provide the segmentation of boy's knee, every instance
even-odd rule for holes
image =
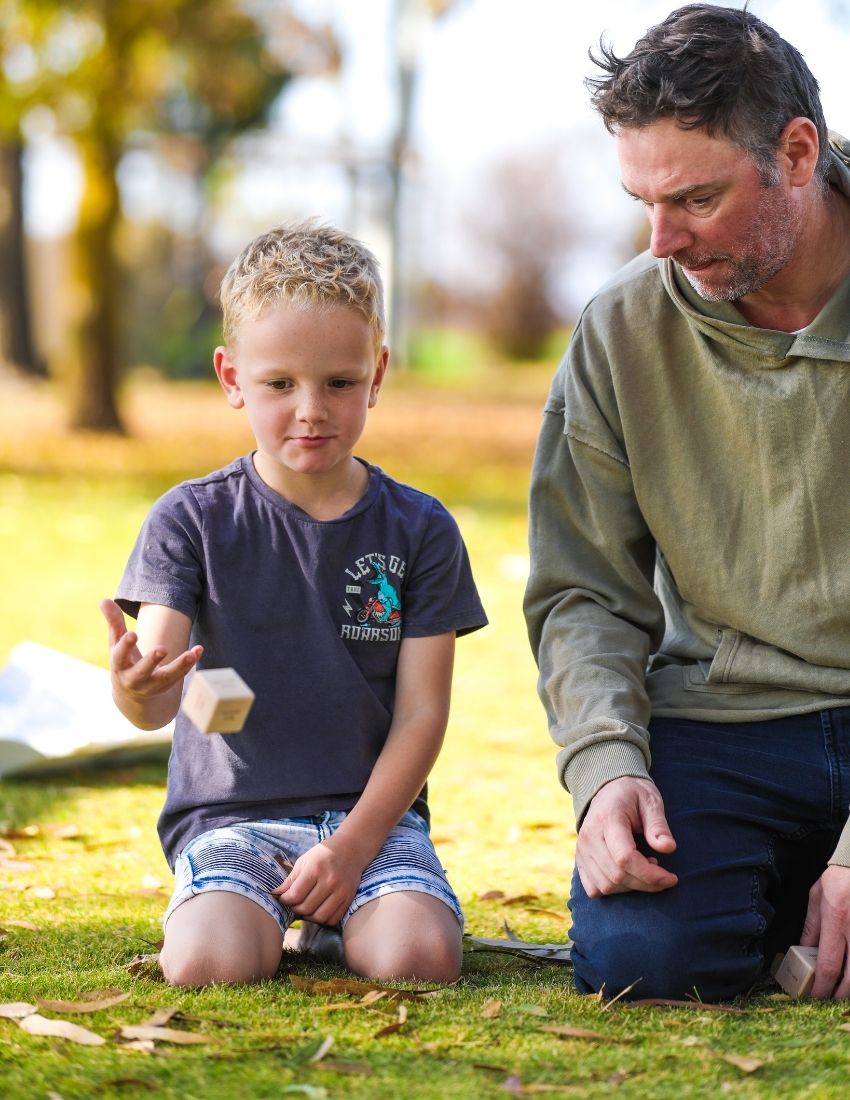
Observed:
[[[167,982],[174,987],[198,988],[213,984],[251,984],[273,976],[278,967],[248,951],[247,957],[236,958],[224,956],[203,949],[195,952],[183,950],[178,953],[163,951],[160,956],[160,967]]]
[[[440,983],[453,983],[460,977],[462,962],[462,947],[441,940],[427,941],[414,944],[400,943],[372,943],[365,949],[361,946],[346,951],[346,965],[356,973],[371,980],[389,980],[404,979]]]
[[[461,974],[463,946],[460,926],[452,912],[440,902],[422,895],[396,894],[382,900],[385,904],[372,903],[355,913],[346,927],[344,941],[346,965],[358,974],[374,980],[401,979],[446,983],[455,982]]]

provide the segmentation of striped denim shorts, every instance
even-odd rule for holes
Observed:
[[[274,856],[283,855],[292,863],[302,854],[332,835],[345,819],[346,811],[330,811],[315,816],[243,822],[210,830],[192,839],[179,855],[175,868],[175,888],[163,920],[163,925],[178,906],[197,894],[208,891],[227,891],[240,894],[254,901],[275,919],[284,934],[293,918],[292,912],[270,893],[281,884],[285,876]],[[439,898],[453,911],[462,927],[463,914],[457,897],[449,884],[431,841],[427,822],[415,811],[408,811],[391,831],[378,855],[365,869],[357,891],[342,921],[342,927],[357,909],[380,896],[401,891],[416,891]]]

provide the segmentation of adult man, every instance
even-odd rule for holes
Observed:
[[[548,398],[534,468],[531,499],[532,570],[526,598],[527,620],[563,782],[573,795],[580,827],[571,900],[576,985],[614,995],[636,982],[631,995],[724,999],[750,989],[777,950],[798,942],[820,947],[814,997],[850,997],[850,470],[850,148],[826,131],[815,81],[798,52],[749,12],[697,3],[674,11],[621,59],[602,46],[602,77],[588,82],[607,128],[615,135],[624,189],[645,206],[652,232],[650,252],[629,263],[586,307]]]

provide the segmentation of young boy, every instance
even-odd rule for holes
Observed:
[[[429,840],[424,787],[447,725],[455,637],[486,624],[457,525],[438,501],[396,481],[352,454],[387,370],[382,288],[375,258],[361,243],[334,229],[310,222],[273,229],[247,246],[222,280],[225,345],[214,352],[215,372],[231,407],[247,412],[257,450],[216,472],[175,487],[155,504],[137,540],[114,602],[105,599],[114,696],[122,712],[141,729],[158,728],[177,718],[159,834],[177,883],[166,914],[161,966],[174,985],[256,981],[275,975],[293,914],[314,925],[341,927],[344,962],[355,972],[373,978],[457,979],[462,956],[462,913]],[[241,733],[203,734],[178,707],[194,667],[234,667],[257,696]],[[122,610],[137,618],[136,632],[127,632]],[[288,876],[275,859],[279,855],[294,865]]]

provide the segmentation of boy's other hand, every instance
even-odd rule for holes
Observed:
[[[114,689],[132,698],[142,699],[163,694],[173,689],[185,676],[197,662],[203,651],[202,646],[194,646],[165,664],[169,649],[161,645],[154,645],[144,656],[139,648],[137,632],[127,630],[123,612],[116,602],[110,599],[103,599],[99,605],[108,625],[110,656],[110,668]]]
[[[333,837],[328,841],[318,844],[296,860],[292,871],[281,886],[271,891],[300,918],[305,918],[319,924],[336,925],[344,916],[354,896],[364,868],[342,849],[332,845]]]

